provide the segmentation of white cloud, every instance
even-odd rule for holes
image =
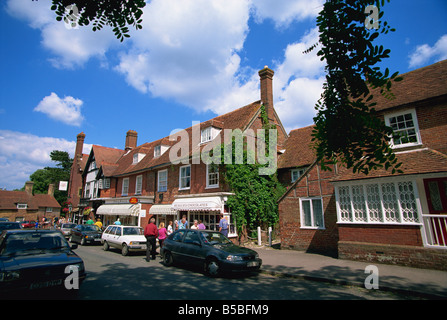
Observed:
[[[253,7],[255,19],[260,22],[266,19],[272,19],[274,22],[276,27],[280,29],[287,27],[294,21],[302,21],[306,19],[316,17],[318,13],[322,10],[323,2],[322,0],[297,0],[293,1],[287,0],[278,0],[274,1],[268,0],[253,0]]]
[[[27,0],[8,0],[6,8],[7,12],[12,16],[25,21],[30,27],[41,30],[42,41],[41,44],[55,56],[48,60],[57,68],[71,69],[83,66],[90,58],[95,57],[103,61],[105,60],[105,53],[110,47],[118,42],[114,36],[112,31],[105,27],[103,31],[93,32],[90,26],[74,29],[66,28],[64,23],[56,21],[56,14],[50,9],[52,1],[48,0],[33,1]]]
[[[240,58],[237,52],[242,49],[248,30],[250,4],[249,0],[231,0],[223,2],[219,0],[184,0],[180,2],[175,0],[153,0],[144,7],[143,29],[133,33],[131,38],[132,48],[120,56],[120,62],[115,70],[124,75],[127,83],[143,93],[150,92],[154,97],[171,98],[198,111],[209,110],[217,111],[211,102],[218,96],[222,97],[228,94],[235,86],[240,86],[237,77],[240,66]]]
[[[54,150],[67,151],[70,155],[70,157],[74,157],[76,142],[59,138],[47,137],[41,137],[29,134],[7,130],[0,130],[0,188],[6,188],[10,190],[23,187],[25,183],[33,172],[46,166],[52,166],[56,165],[50,160],[50,153]],[[90,144],[84,144],[84,153],[88,154],[91,148]]]
[[[409,59],[410,57],[409,65],[411,68],[415,67],[419,67],[423,65],[432,60],[435,62],[447,59],[447,34],[444,34],[432,47],[427,44],[417,46],[415,50],[410,54]]]
[[[41,112],[47,115],[51,118],[55,120],[60,121],[69,125],[76,126],[80,126],[84,118],[81,113],[81,108],[83,104],[82,100],[67,96],[62,99],[56,94],[53,92],[48,96],[44,97],[40,103],[34,108],[34,111]]]

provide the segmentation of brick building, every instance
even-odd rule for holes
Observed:
[[[41,222],[44,217],[49,221],[50,221],[55,217],[60,217],[60,209],[61,207],[54,197],[54,185],[50,183],[47,194],[33,194],[33,186],[34,184],[31,180],[25,183],[25,191],[10,191],[0,190],[0,218],[8,218],[9,221],[37,221]]]
[[[221,212],[227,217],[230,223],[230,236],[236,236],[236,229],[231,216],[231,209],[225,203],[232,193],[228,186],[222,182],[218,167],[203,161],[204,155],[210,158],[213,148],[219,148],[228,134],[239,132],[244,136],[244,141],[257,141],[257,130],[262,128],[261,105],[264,105],[269,122],[276,125],[278,145],[283,145],[287,135],[273,106],[273,71],[266,67],[259,72],[261,100],[201,123],[195,123],[190,127],[166,137],[138,145],[138,133],[131,130],[127,132],[124,150],[101,147],[94,145],[82,171],[83,187],[80,207],[89,209],[80,211],[81,218],[85,219],[94,212],[95,217],[100,217],[106,225],[112,223],[119,218],[122,223],[145,226],[153,215],[156,219],[156,223],[174,221],[185,215],[190,224],[195,220],[202,220],[209,229],[217,229]]]
[[[332,171],[321,171],[310,146],[312,126],[291,131],[285,145],[285,151],[278,161],[280,180],[290,186],[279,202],[281,245],[285,248],[328,253],[343,258],[426,267],[445,270],[447,265],[447,77],[447,60],[426,67],[404,74],[404,80],[392,86],[395,99],[387,100],[379,95],[374,95],[377,103],[376,109],[387,124],[400,134],[400,138],[393,141],[396,156],[402,164],[403,174],[392,174],[384,170],[371,171],[368,175],[353,174],[351,170],[335,166]]]

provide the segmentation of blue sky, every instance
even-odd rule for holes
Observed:
[[[121,44],[108,29],[93,33],[90,28],[70,29],[55,21],[54,13],[49,9],[51,0],[7,0],[0,3],[0,188],[12,189],[21,188],[35,170],[52,164],[48,154],[53,150],[66,150],[73,156],[76,135],[82,131],[86,134],[85,151],[93,144],[123,149],[127,130],[138,131],[138,145],[169,135],[172,130],[191,126],[193,121],[204,121],[243,106],[259,99],[259,81],[257,72],[266,65],[274,70],[274,97],[275,107],[287,131],[312,124],[315,103],[319,98],[324,77],[324,66],[314,54],[302,55],[303,51],[317,41],[315,19],[322,6],[323,0],[150,0],[144,10],[143,30],[131,32],[132,37]],[[380,43],[391,50],[391,57],[384,62],[392,71],[407,72],[447,58],[447,2],[443,0],[413,1],[394,0],[384,6],[385,19],[397,32],[381,37]]]

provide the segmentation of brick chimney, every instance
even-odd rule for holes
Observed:
[[[28,195],[32,196],[33,194],[33,186],[34,182],[30,181],[27,181],[25,184],[25,191]]]
[[[48,189],[48,195],[54,196],[54,192],[55,188],[54,184],[49,184]]]
[[[128,151],[133,149],[136,148],[137,144],[137,139],[138,135],[136,131],[130,130],[129,130],[126,135],[125,150]]]
[[[261,103],[265,106],[269,120],[274,120],[273,101],[273,79],[274,71],[266,66],[261,70],[258,73],[260,77],[260,85]]]
[[[77,140],[75,152],[75,156],[74,159],[76,160],[77,157],[80,157],[81,159],[83,152],[83,148],[84,140],[86,135],[82,132],[77,135]]]

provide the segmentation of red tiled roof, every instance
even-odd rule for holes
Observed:
[[[0,210],[6,210],[17,209],[17,203],[27,204],[28,210],[36,210],[40,207],[48,207],[59,208],[61,207],[57,201],[53,196],[46,194],[40,194],[30,195],[24,191],[10,191],[0,190]]]
[[[427,149],[419,149],[395,154],[399,162],[402,162],[402,166],[399,168],[404,172],[392,174],[390,170],[386,171],[385,169],[372,170],[368,175],[362,174],[354,174],[351,169],[347,169],[344,167],[339,168],[339,172],[332,181],[345,181],[365,179],[395,176],[409,175],[414,174],[423,174],[447,172],[447,155],[431,149],[425,148]]]
[[[393,83],[391,90],[395,97],[394,99],[390,100],[387,99],[381,95],[379,90],[373,90],[374,100],[377,104],[374,108],[378,111],[400,106],[441,96],[447,94],[447,60],[444,60],[437,63],[400,75],[403,77],[403,81]]]
[[[289,134],[289,136],[285,144],[285,150],[284,154],[280,155],[278,161],[278,168],[285,168],[300,167],[312,164],[316,158],[314,151],[311,145],[312,141],[311,140],[312,138],[311,134],[314,126],[309,126],[303,128],[292,130]]]
[[[177,141],[170,141],[168,136],[158,140],[141,145],[126,153],[124,150],[118,150],[122,153],[117,152],[115,156],[121,155],[113,162],[113,156],[107,158],[106,152],[115,149],[93,146],[96,161],[98,166],[102,165],[104,175],[109,176],[120,176],[128,174],[140,172],[147,169],[171,163],[170,158],[169,149],[159,157],[154,158],[154,148],[159,145],[163,145],[171,147],[177,144],[179,140]],[[260,101],[258,101],[230,112],[216,117],[201,123],[199,129],[199,135],[201,130],[210,126],[220,129],[240,129],[244,131],[260,110]],[[188,134],[189,142],[188,157],[192,156],[194,152],[200,151],[205,145],[193,146],[192,135],[193,126],[183,130]],[[144,158],[136,164],[133,164],[133,156],[136,152],[145,154]],[[101,162],[101,159],[108,159],[106,161]],[[97,154],[98,150],[103,154]]]

